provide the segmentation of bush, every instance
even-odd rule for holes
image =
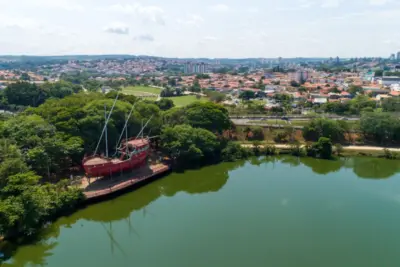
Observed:
[[[288,132],[286,131],[284,131],[280,130],[276,132],[274,139],[275,142],[280,143],[288,143],[289,141],[290,136]]]
[[[306,156],[306,152],[304,148],[303,148],[299,142],[295,142],[297,143],[292,144],[290,150],[291,150],[291,154],[294,156],[301,157]]]
[[[318,158],[327,159],[331,159],[332,157],[332,153],[333,153],[331,140],[329,138],[321,137],[316,143],[308,144],[306,146],[306,150],[307,156]]]
[[[335,151],[337,155],[341,155],[341,154],[343,151],[344,150],[342,145],[340,144],[335,144]]]
[[[265,139],[264,132],[262,127],[252,127],[251,126],[250,131],[247,136],[248,138],[248,140],[259,141],[263,141]]]
[[[394,160],[396,159],[400,159],[400,153],[390,151],[389,149],[385,148],[384,151],[384,156],[386,159],[390,159]]]
[[[271,145],[266,145],[268,146],[264,146],[262,153],[265,155],[275,155],[279,154],[279,152],[277,148],[275,146]]]
[[[242,145],[238,144],[232,142],[228,142],[228,143],[221,153],[221,157],[222,161],[229,162],[233,162],[237,160],[244,159],[248,158],[248,157],[252,156],[252,150],[241,146]]]

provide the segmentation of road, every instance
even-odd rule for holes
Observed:
[[[284,127],[290,125],[291,125],[290,121],[308,121],[312,119],[313,118],[301,117],[294,117],[290,118],[289,122],[285,124],[269,124],[265,123],[265,120],[271,121],[275,120],[280,121],[282,121],[282,117],[271,116],[265,117],[250,117],[242,116],[244,117],[230,116],[231,120],[235,125],[242,126],[252,126],[273,127],[277,127],[275,128]],[[360,120],[360,118],[346,118],[346,121],[356,121]],[[341,120],[344,118],[340,117],[336,117],[338,118],[332,118],[330,119],[337,120]],[[302,128],[304,127],[300,126],[296,126],[295,128],[303,129]]]

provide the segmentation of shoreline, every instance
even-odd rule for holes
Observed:
[[[377,157],[379,152],[379,155],[383,155],[384,151],[387,150],[391,152],[398,153],[400,153],[400,148],[385,147],[373,146],[357,146],[351,145],[353,146],[343,146],[343,148],[342,153],[347,154],[345,153],[349,153],[350,157],[351,155],[355,155],[351,153],[358,153],[364,156],[370,156]],[[288,150],[292,148],[292,144],[275,144],[261,143],[260,147],[263,148],[267,146],[273,146],[278,149]],[[247,148],[253,148],[254,146],[253,144],[240,142],[240,146]],[[306,146],[303,144],[301,144],[300,148],[304,148]],[[367,154],[369,153],[370,155]]]

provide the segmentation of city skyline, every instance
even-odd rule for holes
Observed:
[[[350,3],[340,0],[285,0],[277,2],[273,1],[250,0],[245,3],[237,0],[215,2],[210,0],[186,2],[182,0],[172,0],[167,3],[155,0],[143,2],[102,0],[98,1],[91,0],[73,1],[58,0],[18,1],[0,0],[2,7],[0,14],[0,37],[0,55],[86,55],[119,54],[144,55],[177,58],[264,58],[327,57],[337,56],[341,58],[368,57],[380,57],[387,58],[393,53],[400,51],[400,34],[396,32],[400,22],[396,19],[400,14],[400,2],[391,0],[355,0]]]

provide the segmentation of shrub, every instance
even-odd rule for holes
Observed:
[[[344,150],[342,145],[340,144],[335,144],[335,151],[337,155],[341,155],[341,154],[343,151]]]
[[[287,143],[289,140],[289,133],[286,131],[285,131],[280,130],[276,132],[274,139],[275,142],[280,143]]]
[[[275,146],[271,145],[266,145],[268,146],[265,146],[262,153],[265,155],[275,155],[279,154],[279,152],[277,148]]]
[[[251,156],[252,156],[252,150],[241,146],[242,145],[238,144],[232,142],[228,142],[227,146],[223,149],[221,153],[221,157],[222,161],[229,162],[231,162],[242,159],[245,159]]]
[[[306,155],[306,152],[304,148],[303,148],[299,142],[295,142],[297,143],[292,144],[290,149],[293,156],[302,157]]]

